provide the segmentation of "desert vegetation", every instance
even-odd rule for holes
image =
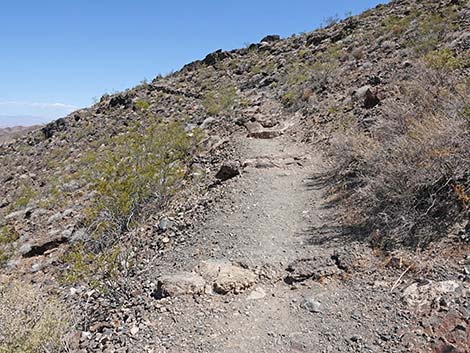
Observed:
[[[71,312],[56,295],[44,293],[42,289],[34,285],[18,281],[12,281],[7,284],[0,284],[0,353],[39,353],[58,352],[65,348],[64,341],[65,336],[71,329],[73,325],[73,317]]]
[[[421,61],[414,74],[414,79],[401,85],[402,98],[387,103],[383,115],[372,128],[366,130],[359,128],[357,124],[336,134],[332,144],[332,154],[338,163],[337,190],[344,199],[345,216],[349,225],[366,234],[373,234],[372,240],[377,245],[387,248],[393,248],[400,245],[422,247],[448,233],[456,220],[468,218],[469,213],[468,196],[470,192],[470,162],[468,154],[470,143],[468,108],[470,101],[470,81],[461,76],[459,69],[463,60],[450,50],[444,49],[428,53]]]
[[[180,122],[166,122],[153,116],[148,112],[149,104],[141,101],[138,106],[142,113],[142,119],[131,123],[127,131],[103,141],[99,149],[85,154],[80,162],[81,168],[76,177],[84,183],[93,197],[91,202],[84,211],[85,216],[83,223],[89,236],[86,242],[73,246],[62,260],[69,266],[63,278],[67,284],[89,279],[95,277],[94,287],[98,284],[97,278],[111,280],[125,267],[131,266],[128,253],[119,243],[122,235],[131,230],[140,218],[144,207],[147,214],[160,211],[187,181],[191,166],[201,134],[197,129],[188,134]]]

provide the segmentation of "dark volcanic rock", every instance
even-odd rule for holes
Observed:
[[[238,165],[235,163],[226,163],[221,166],[215,177],[221,181],[225,181],[235,177],[239,175],[240,171]]]

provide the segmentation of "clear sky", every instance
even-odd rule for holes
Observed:
[[[152,79],[158,74],[165,74],[220,48],[227,49],[242,47],[247,43],[257,42],[267,34],[277,34],[286,37],[294,33],[310,31],[318,27],[327,17],[337,15],[343,17],[346,12],[358,13],[387,0],[240,0],[232,1],[210,0],[39,0],[6,0],[2,2],[0,16],[0,125],[31,124],[60,117],[78,108],[92,104],[94,96],[98,98],[104,93],[123,90],[134,86],[144,79]]]

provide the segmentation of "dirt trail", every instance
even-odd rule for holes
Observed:
[[[343,351],[374,352],[389,351],[382,348],[392,337],[381,339],[381,335],[388,335],[407,323],[406,317],[398,325],[390,317],[396,317],[398,310],[382,299],[385,289],[370,283],[348,283],[337,278],[342,272],[333,258],[334,250],[326,245],[313,245],[311,229],[324,225],[329,212],[324,206],[323,191],[309,187],[312,174],[323,168],[320,157],[303,146],[290,141],[288,137],[265,140],[244,138],[240,139],[241,151],[248,165],[240,178],[231,181],[226,199],[217,203],[194,237],[197,241],[188,249],[180,249],[180,259],[174,269],[190,271],[202,260],[215,259],[226,259],[249,269],[257,274],[258,279],[255,285],[240,294],[188,296],[166,298],[161,301],[161,310],[149,319],[157,332],[154,352],[254,353],[297,352],[334,352]],[[291,263],[291,272],[286,270]]]

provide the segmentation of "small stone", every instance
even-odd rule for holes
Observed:
[[[259,288],[255,288],[248,296],[247,299],[250,300],[258,300],[264,298],[266,295],[266,293],[264,289],[260,287],[257,287]]]
[[[130,333],[134,336],[139,332],[139,328],[135,325],[134,324],[130,330]]]
[[[321,303],[316,300],[312,297],[306,297],[308,298],[304,298],[300,305],[302,308],[307,310],[313,313],[320,313],[321,311],[321,307],[322,307]]]

